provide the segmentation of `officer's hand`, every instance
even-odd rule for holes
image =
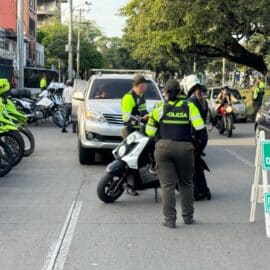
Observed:
[[[149,117],[149,114],[147,114],[143,116],[143,120],[146,121],[148,121]]]

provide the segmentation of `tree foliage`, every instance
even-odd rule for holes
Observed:
[[[37,40],[44,45],[45,49],[45,58],[47,67],[50,67],[51,63],[57,65],[59,58],[63,62],[66,69],[67,65],[68,54],[65,50],[65,47],[68,42],[68,29],[67,25],[61,24],[59,20],[55,19],[49,21],[37,30]],[[90,29],[90,25],[86,25],[85,23],[82,23],[81,28],[82,28],[80,42],[81,40],[81,51],[80,56],[81,68],[82,72],[91,68],[101,68],[103,65],[103,59],[101,53],[97,51],[97,48],[94,42],[94,40],[97,36],[101,34],[99,30],[91,25],[91,32]],[[73,40],[74,64],[74,68],[76,65],[76,51],[78,32],[78,25],[75,25],[73,33]]]
[[[253,52],[244,45],[255,36],[259,34],[266,38],[270,33],[269,0],[188,0],[130,0],[127,5],[122,8],[121,14],[127,17],[127,24],[125,30],[125,37],[129,42],[133,49],[133,56],[138,59],[145,60],[152,59],[161,53],[178,58],[180,63],[185,54],[190,57],[205,58],[212,58],[225,57],[230,61],[256,69],[265,74],[267,69],[264,59],[263,52]]]

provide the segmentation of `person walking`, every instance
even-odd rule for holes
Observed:
[[[72,111],[72,104],[73,86],[73,82],[70,80],[69,79],[66,83],[66,86],[63,91],[63,97],[65,104],[65,118],[64,123],[62,128],[62,132],[65,133],[69,132],[66,129],[67,126],[69,122]],[[74,130],[73,131],[74,133]]]
[[[175,190],[177,184],[179,187],[181,199],[182,217],[185,224],[192,224],[194,211],[193,204],[194,200],[193,193],[194,155],[192,127],[196,131],[194,135],[199,139],[201,131],[205,128],[204,122],[197,107],[192,103],[186,100],[179,99],[180,89],[179,83],[173,79],[169,79],[165,86],[165,96],[167,101],[156,104],[154,109],[149,115],[149,119],[146,126],[146,134],[149,136],[157,136],[158,140],[155,151],[155,157],[157,164],[157,173],[161,185],[164,220],[163,225],[169,228],[175,228],[177,216],[176,205]]]

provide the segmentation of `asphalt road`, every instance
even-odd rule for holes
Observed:
[[[50,269],[81,270],[101,269],[106,270],[164,270],[210,270],[214,269],[249,270],[269,269],[269,256],[270,240],[265,237],[264,217],[262,204],[257,207],[257,220],[255,224],[249,224],[249,215],[250,205],[249,201],[250,189],[253,179],[253,162],[255,150],[252,124],[237,124],[234,138],[228,139],[213,131],[207,153],[207,160],[212,170],[207,176],[214,200],[195,203],[195,214],[196,224],[186,227],[179,218],[176,230],[170,230],[161,226],[162,219],[161,204],[154,201],[154,191],[141,192],[139,197],[134,198],[124,195],[114,205],[106,205],[98,200],[96,194],[96,186],[105,169],[105,162],[100,162],[94,166],[82,166],[78,164],[76,135],[71,133],[63,134],[51,124],[43,124],[32,129],[36,137],[36,151],[33,156],[26,158],[7,176],[0,180],[0,270],[46,270]]]

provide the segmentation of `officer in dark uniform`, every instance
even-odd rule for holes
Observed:
[[[125,126],[122,133],[122,137],[124,138],[131,133],[138,129],[139,129],[139,127],[138,123],[131,118],[131,116],[139,116],[145,119],[146,121],[148,118],[148,112],[147,112],[145,96],[144,95],[147,90],[147,84],[151,81],[146,79],[143,75],[139,74],[134,77],[133,82],[133,89],[129,92],[123,96],[121,103],[122,113],[122,118]]]
[[[122,137],[125,138],[131,133],[137,130],[141,127],[139,126],[137,121],[131,118],[131,116],[137,116],[142,117],[146,122],[148,118],[148,114],[147,110],[145,97],[144,95],[147,90],[147,84],[151,81],[146,79],[143,75],[139,74],[134,77],[133,82],[133,89],[123,96],[121,103],[122,113],[122,118],[124,123],[124,127],[122,130]],[[133,196],[137,196],[139,194],[133,189],[132,185],[127,185],[126,193]]]
[[[196,131],[198,137],[200,132],[205,127],[204,122],[197,107],[193,103],[179,98],[180,86],[176,80],[171,79],[166,83],[165,90],[165,96],[168,101],[158,103],[150,114],[145,133],[149,136],[154,136],[158,134],[159,141],[157,142],[155,152],[155,157],[157,164],[157,173],[161,184],[162,196],[163,212],[165,219],[163,225],[171,228],[175,228],[176,218],[177,218],[175,192],[175,188],[178,183],[180,191],[181,198],[182,216],[185,224],[192,224],[194,211],[193,204],[193,185],[194,163],[194,150],[192,134],[192,126]]]

